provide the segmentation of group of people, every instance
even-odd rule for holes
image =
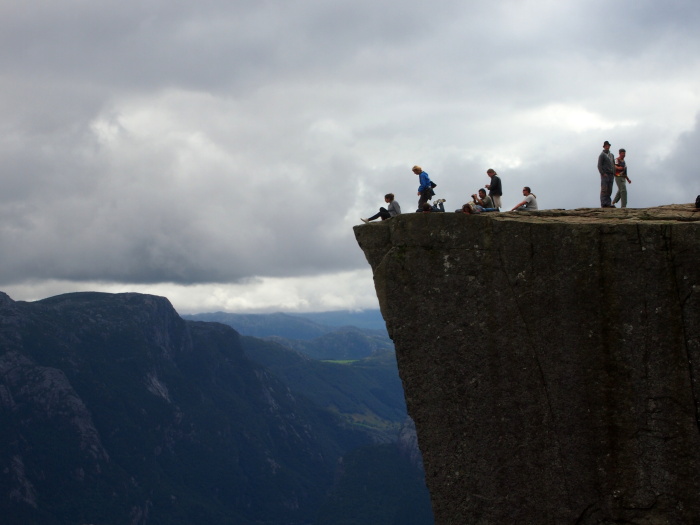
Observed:
[[[501,206],[502,188],[501,180],[494,169],[488,169],[486,173],[490,179],[490,183],[471,196],[472,200],[454,212],[470,214],[500,211]],[[416,165],[412,168],[412,172],[419,177],[419,183],[417,194],[419,196],[417,212],[444,212],[445,199],[435,199],[431,205],[430,202],[435,194],[434,189],[436,185],[422,168]],[[377,219],[387,220],[401,213],[400,205],[395,199],[394,193],[385,194],[385,201],[389,206],[379,208],[379,212],[369,218],[360,218],[365,224]],[[510,210],[538,210],[536,196],[531,191],[529,187],[524,187],[523,192],[524,199]],[[490,190],[487,196],[486,189]]]
[[[627,208],[627,183],[632,183],[628,176],[626,162],[625,163],[626,151],[624,148],[619,149],[619,155],[616,159],[610,151],[611,143],[606,140],[603,144],[603,150],[598,158],[598,169],[601,178],[600,201],[602,208],[615,208],[616,202],[621,202],[621,208]],[[613,179],[617,187],[617,192],[613,200],[611,200],[613,185]]]
[[[632,182],[628,175],[626,161],[626,149],[620,148],[616,159],[610,151],[611,143],[606,140],[603,144],[603,151],[599,154],[597,167],[601,178],[600,201],[602,208],[615,208],[619,201],[622,208],[627,208],[627,184]],[[472,200],[455,211],[459,213],[472,214],[486,212],[501,211],[502,185],[501,180],[495,170],[490,168],[486,173],[491,180],[489,184],[472,195]],[[445,212],[444,205],[445,199],[437,199],[429,204],[435,194],[434,189],[436,185],[422,168],[416,165],[411,171],[419,177],[419,183],[417,194],[419,196],[417,212]],[[379,218],[385,220],[395,216],[401,214],[401,209],[393,194],[389,193],[385,197],[388,208],[381,207],[378,213],[368,218],[361,218],[363,222],[367,223]],[[537,198],[531,191],[531,187],[525,186],[522,191],[524,199],[509,211],[524,210],[538,210]],[[613,180],[617,188],[617,192],[612,199]]]

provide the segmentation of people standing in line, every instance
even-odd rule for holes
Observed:
[[[367,223],[381,217],[382,220],[386,220],[390,218],[401,214],[400,204],[395,200],[395,197],[393,193],[389,193],[384,196],[385,201],[388,205],[387,209],[381,206],[378,213],[368,218],[360,218],[363,222]]]
[[[412,169],[413,173],[419,176],[419,185],[417,195],[420,196],[418,203],[418,208],[419,210],[423,208],[423,204],[427,203],[431,198],[434,194],[429,176],[421,167],[416,165]]]
[[[625,159],[626,155],[626,150],[622,147],[619,151],[619,156],[615,161],[615,181],[617,188],[617,192],[612,203],[613,207],[619,201],[621,201],[621,208],[627,208],[627,189],[626,187],[627,183],[632,183],[628,176],[626,163]]]
[[[524,210],[529,211],[538,210],[537,200],[535,195],[531,193],[530,187],[524,187],[523,192],[524,200],[511,209],[511,211],[522,211]]]
[[[611,144],[606,140],[603,145],[603,151],[599,154],[597,167],[600,174],[601,179],[600,196],[601,208],[615,207],[611,201],[613,182],[615,170],[614,166],[615,162],[614,155],[609,151]]]
[[[500,177],[497,174],[495,170],[489,168],[486,173],[491,179],[491,183],[484,186],[489,190],[489,196],[491,197],[494,207],[500,209],[502,205],[501,203],[502,191],[502,186]]]

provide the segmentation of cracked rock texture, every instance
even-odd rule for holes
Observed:
[[[700,215],[688,204],[646,209],[589,209],[491,214],[406,214],[390,220],[354,227],[355,235],[371,266],[381,309],[395,346],[409,412],[415,421],[437,524],[700,524]]]

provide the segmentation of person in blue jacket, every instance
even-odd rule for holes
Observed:
[[[421,167],[416,165],[412,169],[413,173],[419,176],[419,185],[417,195],[420,196],[418,203],[418,209],[421,210],[423,206],[434,194],[433,189],[432,191],[431,181],[427,172],[423,171]]]

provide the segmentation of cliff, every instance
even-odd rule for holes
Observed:
[[[353,229],[371,267],[382,313],[394,342],[409,413],[415,421],[437,524],[589,524],[612,523],[659,524],[700,523],[700,215],[689,204],[646,209],[590,209],[490,214],[408,214]]]

